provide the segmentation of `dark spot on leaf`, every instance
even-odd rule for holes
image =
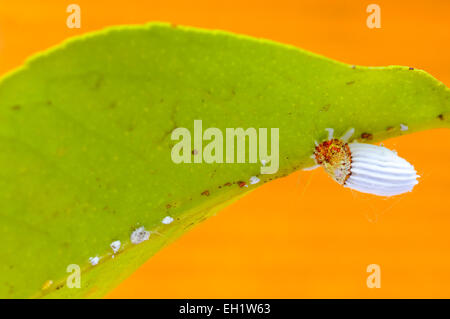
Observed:
[[[198,153],[199,152],[195,149],[194,149],[191,151],[192,155],[197,155]]]
[[[440,120],[444,120],[444,115],[443,114],[439,114],[438,117]]]
[[[373,139],[373,135],[371,133],[367,133],[365,132],[361,134],[361,138],[369,140],[372,140]]]
[[[328,111],[331,105],[332,104],[327,104],[323,106],[320,110],[321,112],[325,112]]]
[[[345,85],[351,85],[355,83],[355,81],[350,81],[345,83],[347,84]]]
[[[390,126],[386,128],[386,131],[391,131],[395,128],[391,126]]]
[[[414,70],[414,68],[413,67],[409,67],[409,70]]]
[[[21,109],[21,106],[17,104],[18,105],[13,105],[11,108],[11,109],[16,111]]]
[[[171,204],[167,204],[166,207],[168,209],[169,209],[173,206]]]
[[[7,283],[6,283],[8,286],[9,287],[8,292],[9,294],[13,294],[14,292],[14,288],[11,284]]]
[[[207,190],[205,190],[205,191],[201,193],[201,195],[208,196],[210,195],[210,192]]]
[[[239,181],[238,184],[240,188],[241,186],[241,188],[247,185],[246,184],[246,183],[242,181]]]
[[[195,224],[193,222],[191,223],[184,228],[185,229],[187,229],[193,226]]]
[[[117,105],[117,103],[118,102],[114,101],[110,103],[109,106],[110,109],[115,109]]]
[[[223,185],[225,186],[229,186],[233,185],[229,182],[228,182]]]
[[[101,88],[100,87],[104,84],[103,83],[104,78],[103,75],[100,75],[94,85],[93,89],[97,90]]]

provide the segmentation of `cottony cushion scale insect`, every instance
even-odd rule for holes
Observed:
[[[413,166],[404,159],[400,157],[393,151],[381,146],[354,142],[346,143],[354,132],[354,128],[350,130],[340,139],[333,138],[334,129],[327,129],[329,133],[328,140],[316,145],[315,151],[312,157],[318,165],[317,166],[321,165],[325,170],[335,181],[344,186],[364,193],[368,193],[381,196],[392,196],[411,191],[418,182],[417,180],[418,176]]]

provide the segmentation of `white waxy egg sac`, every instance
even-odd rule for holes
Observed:
[[[410,192],[417,183],[418,176],[413,166],[407,161],[399,156],[393,151],[381,146],[359,143],[350,143],[349,146],[351,154],[351,163],[350,174],[344,184],[344,186],[361,192],[373,194],[381,196],[392,196],[401,194],[406,192]]]

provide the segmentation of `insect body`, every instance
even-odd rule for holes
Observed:
[[[359,143],[347,143],[347,141],[353,133],[353,129],[348,132],[340,139],[333,138],[333,129],[327,129],[329,132],[329,139],[317,145],[313,157],[317,164],[321,165],[325,170],[335,181],[344,186],[361,192],[373,194],[381,196],[392,196],[411,191],[418,182],[417,180],[418,176],[413,166],[394,152],[384,147],[369,144]]]

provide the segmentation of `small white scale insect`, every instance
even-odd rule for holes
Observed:
[[[121,244],[120,240],[117,240],[113,242],[110,245],[111,249],[112,249],[114,254],[118,252],[121,246]]]
[[[339,139],[333,138],[334,129],[326,129],[329,133],[328,140],[316,145],[315,152],[311,157],[315,160],[317,165],[314,167],[323,166],[325,170],[335,181],[344,186],[364,193],[368,193],[381,196],[392,196],[411,191],[418,182],[417,180],[418,176],[413,166],[404,159],[400,157],[393,151],[381,146],[354,142],[352,143],[346,143],[355,131],[352,128]]]
[[[97,256],[93,257],[91,257],[90,256],[89,261],[92,266],[96,266],[99,262],[100,258]]]
[[[173,222],[174,220],[174,218],[170,216],[167,216],[163,218],[162,223],[167,225]]]
[[[146,231],[144,226],[142,226],[133,231],[133,232],[130,237],[130,241],[134,244],[139,244],[149,239],[149,238],[151,234],[149,231]]]

